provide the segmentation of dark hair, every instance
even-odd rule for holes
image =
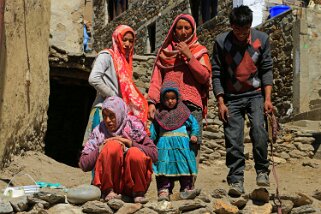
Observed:
[[[252,24],[253,16],[252,11],[248,6],[242,5],[241,6],[233,8],[233,9],[230,14],[229,19],[231,25],[243,26],[247,25]]]

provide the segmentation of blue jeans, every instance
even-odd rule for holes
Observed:
[[[224,124],[224,128],[226,152],[226,164],[229,169],[227,180],[229,184],[241,181],[244,181],[245,158],[244,153],[244,122],[245,114],[247,114],[250,122],[250,136],[253,147],[253,155],[255,163],[255,169],[257,173],[264,172],[268,172],[269,162],[267,158],[268,152],[268,135],[265,128],[264,105],[264,99],[262,95],[257,95],[255,96],[243,97],[225,101],[229,111],[228,122]]]

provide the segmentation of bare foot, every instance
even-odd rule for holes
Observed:
[[[112,199],[119,199],[120,197],[120,195],[116,193],[111,190],[106,196],[105,199],[105,201],[108,201]]]

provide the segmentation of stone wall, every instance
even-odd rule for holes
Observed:
[[[161,41],[160,39],[164,37],[164,33],[166,35],[168,27],[171,23],[170,23],[177,14],[184,12],[188,12],[189,2],[181,0],[179,1],[165,0],[155,1],[151,0],[143,1],[138,1],[132,2],[131,7],[126,11],[116,18],[110,23],[106,22],[108,15],[102,8],[107,2],[103,0],[94,0],[94,11],[95,15],[94,20],[94,48],[97,52],[105,47],[111,47],[111,37],[114,30],[117,26],[121,24],[125,24],[130,26],[136,30],[137,36],[135,47],[135,54],[141,54],[145,53],[146,49],[146,44],[148,36],[148,26],[157,20],[161,19],[161,21],[156,24],[157,31],[156,32],[157,41]],[[140,9],[144,7],[144,10]],[[161,44],[157,44],[158,46]],[[163,19],[159,18],[162,17]]]
[[[279,118],[283,121],[289,120],[293,115],[293,34],[293,25],[296,19],[293,15],[292,10],[281,15],[269,20],[262,25],[257,28],[263,31],[270,35],[270,39],[271,49],[273,61],[273,70],[274,82],[272,95],[272,99],[273,103],[276,108],[276,113]]]
[[[60,49],[67,51],[69,53],[83,53],[83,18],[85,3],[83,0],[74,0],[70,1],[60,0],[55,0],[51,2],[51,9],[50,32],[50,45],[53,45]]]
[[[106,47],[111,47],[111,35],[115,28],[120,24],[125,24],[130,26],[136,31],[137,35],[135,45],[135,53],[140,55],[145,54],[156,53],[157,50],[161,45],[174,19],[178,14],[185,13],[191,13],[189,1],[187,0],[181,0],[177,1],[169,0],[154,1],[150,0],[144,1],[131,1],[129,9],[113,20],[112,22],[108,23],[108,15],[104,9],[106,6],[106,0],[94,0],[94,15],[95,13],[94,22],[94,49],[98,51]],[[225,8],[232,8],[232,1],[220,1],[218,6],[219,16],[225,16],[230,12]],[[150,36],[148,31],[153,24],[155,27],[155,44],[150,44],[149,38]],[[155,46],[155,48],[151,50],[151,46]],[[140,9],[144,7],[144,11]]]
[[[4,45],[0,53],[1,57],[0,88],[0,155],[1,168],[9,159],[11,154],[22,153],[27,150],[43,150],[43,139],[46,131],[49,90],[49,76],[48,61],[50,6],[50,0],[41,0],[25,1],[11,0],[6,2],[5,9]]]

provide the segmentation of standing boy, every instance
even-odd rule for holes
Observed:
[[[267,158],[268,150],[268,136],[264,125],[265,121],[264,116],[264,112],[271,112],[273,108],[271,101],[271,93],[273,80],[272,67],[272,61],[269,42],[269,38],[267,34],[251,28],[252,21],[253,17],[251,9],[247,6],[242,5],[233,9],[229,17],[230,23],[232,30],[219,35],[216,39],[214,49],[212,64],[214,93],[218,103],[219,116],[224,124],[224,129],[226,149],[226,164],[229,169],[227,180],[230,187],[228,195],[239,196],[245,192],[243,187],[244,177],[245,160],[244,151],[244,119],[246,113],[251,124],[250,135],[253,146],[253,153],[255,164],[255,168],[257,175],[256,181],[258,186],[269,186],[269,162]]]

